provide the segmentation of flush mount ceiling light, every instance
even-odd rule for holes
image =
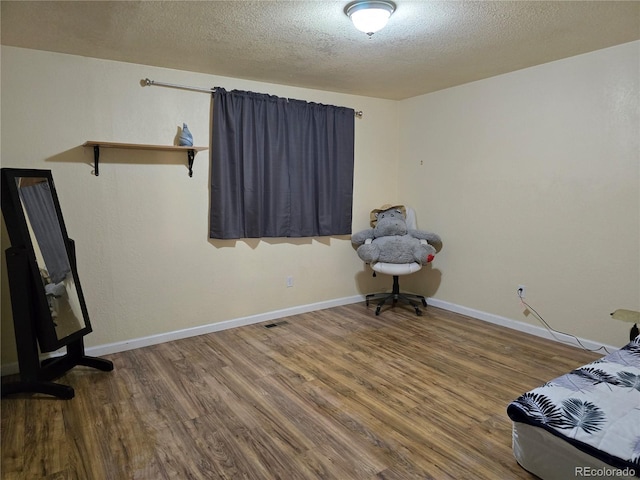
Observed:
[[[391,15],[395,10],[396,6],[393,2],[382,0],[374,0],[370,1],[361,0],[350,3],[346,6],[344,12],[351,20],[356,28],[370,36],[384,27]]]

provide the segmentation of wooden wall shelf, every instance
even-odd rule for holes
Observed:
[[[100,148],[128,149],[143,150],[165,151],[174,152],[186,152],[188,161],[189,176],[192,177],[192,168],[195,154],[200,151],[207,150],[209,147],[197,146],[183,146],[163,145],[141,144],[111,142],[91,141],[86,141],[83,145],[83,147],[93,147],[94,151],[94,172],[97,177],[99,174],[99,164]]]

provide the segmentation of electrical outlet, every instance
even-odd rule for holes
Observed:
[[[517,290],[517,295],[521,298],[525,298],[526,296],[526,286],[524,285],[518,285]]]
[[[287,288],[293,287],[293,276],[287,276],[286,279],[286,284]]]

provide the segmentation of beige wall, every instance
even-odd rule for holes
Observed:
[[[401,202],[417,207],[419,227],[441,234],[445,246],[431,267],[403,280],[403,286],[444,302],[535,325],[534,317],[525,315],[514,293],[518,284],[527,285],[527,299],[556,328],[596,342],[617,345],[625,343],[630,325],[609,320],[609,313],[617,308],[640,309],[640,177],[638,97],[640,41],[397,102],[280,86],[151,67],[7,47],[2,47],[1,166],[52,169],[70,236],[77,241],[79,272],[95,332],[85,338],[88,346],[105,345],[305,305],[341,299],[388,287],[388,277],[372,279],[346,238],[280,239],[228,242],[208,240],[208,152],[197,154],[192,179],[187,176],[184,158],[173,154],[103,151],[99,178],[92,175],[92,152],[79,146],[87,140],[171,144],[181,122],[188,123],[197,145],[209,145],[210,102],[204,94],[138,84],[145,77],[172,83],[244,89],[364,109],[365,118],[356,121],[354,232],[366,228],[370,209],[387,202]],[[2,365],[16,361],[4,259],[2,263]],[[294,275],[294,288],[285,288],[285,276]],[[9,246],[3,224],[2,250]]]
[[[187,177],[186,156],[155,152],[102,150],[99,178],[92,175],[93,151],[80,146],[88,140],[158,144],[172,144],[178,128],[185,121],[194,135],[195,144],[208,146],[211,102],[207,94],[159,87],[141,87],[140,80],[146,77],[170,83],[243,89],[363,109],[364,119],[356,119],[354,229],[366,228],[370,208],[396,196],[397,154],[397,102],[266,84],[200,74],[2,46],[1,166],[52,169],[69,234],[76,242],[80,277],[94,331],[85,340],[88,347],[115,343],[288,308],[356,296],[375,287],[346,236],[296,240],[276,239],[237,241],[209,241],[208,236],[209,152],[197,154],[192,178]],[[2,365],[16,360],[4,258],[2,254]],[[3,223],[2,251],[9,246]],[[294,287],[286,288],[285,277],[294,276]]]
[[[406,100],[400,103],[400,145],[399,184],[400,200],[417,207],[421,228],[442,234],[445,246],[433,265],[442,274],[439,285],[429,287],[436,299],[483,312],[538,325],[532,315],[526,315],[515,294],[518,284],[527,285],[527,300],[556,329],[609,345],[625,345],[630,325],[609,319],[609,314],[618,308],[640,309],[640,124],[639,120],[640,42],[634,42]],[[423,270],[405,283],[415,290],[424,289],[428,273]]]

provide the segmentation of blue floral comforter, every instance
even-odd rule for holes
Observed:
[[[600,359],[559,377],[522,395],[508,405],[507,412],[512,421],[525,423],[542,428],[572,444],[577,448],[617,468],[632,468],[640,476],[640,335],[623,348]]]

